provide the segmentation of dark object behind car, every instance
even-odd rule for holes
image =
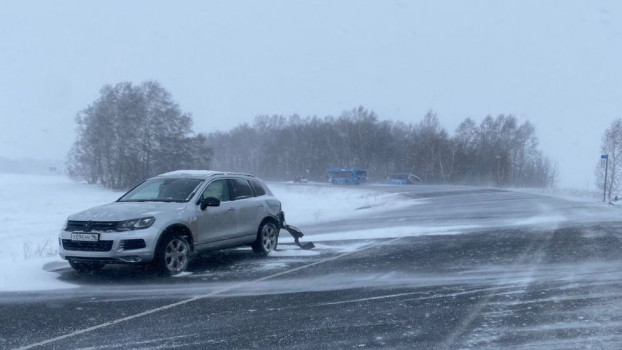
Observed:
[[[418,177],[413,174],[407,173],[393,173],[395,174],[391,174],[386,177],[386,184],[397,185],[407,185],[411,184],[420,183],[422,180]]]

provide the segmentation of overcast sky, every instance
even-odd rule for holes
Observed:
[[[561,187],[593,188],[593,170],[599,158],[601,135],[613,119],[622,117],[622,1],[540,1],[462,1],[185,1],[181,2],[131,1],[2,1],[0,10],[0,158],[64,158],[74,139],[74,118],[77,112],[93,102],[104,84],[153,79],[161,82],[185,111],[193,113],[195,132],[227,130],[260,114],[336,115],[360,105],[374,110],[383,119],[418,122],[428,110],[433,109],[450,133],[468,116],[479,121],[487,115],[513,114],[536,125],[542,150],[558,164]]]

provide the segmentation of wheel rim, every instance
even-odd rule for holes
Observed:
[[[183,239],[175,238],[168,243],[165,249],[164,257],[166,266],[169,271],[173,273],[178,273],[184,271],[188,263],[188,253],[189,249],[187,244]]]
[[[264,249],[264,250],[268,252],[273,250],[277,243],[277,235],[276,228],[272,225],[268,224],[263,226],[262,233],[262,245]]]

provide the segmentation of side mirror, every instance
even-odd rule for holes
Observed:
[[[201,210],[205,210],[208,207],[216,207],[220,206],[220,200],[214,197],[207,197],[201,201],[200,206]]]

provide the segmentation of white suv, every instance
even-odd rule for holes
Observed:
[[[197,253],[243,245],[250,245],[255,253],[266,255],[276,248],[280,229],[285,223],[280,201],[275,198],[264,182],[252,175],[211,171],[183,170],[163,174],[147,180],[135,187],[113,203],[93,208],[70,216],[59,236],[59,253],[62,258],[67,259],[72,267],[79,272],[97,271],[108,263],[151,264],[164,274],[175,275],[185,270],[191,257]]]

